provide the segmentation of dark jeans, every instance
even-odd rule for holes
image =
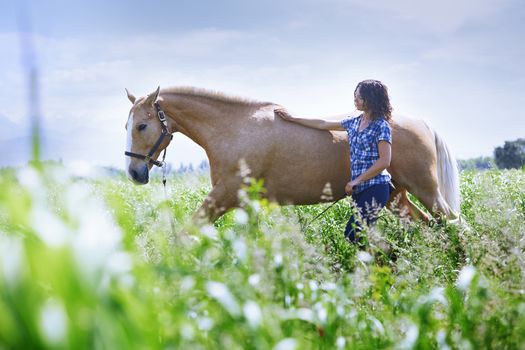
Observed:
[[[378,213],[386,204],[389,198],[391,192],[391,188],[390,184],[381,184],[377,185],[374,185],[356,194],[352,194],[352,197],[356,204],[357,209],[360,211],[362,218],[367,225],[370,225],[376,222]],[[357,243],[361,240],[356,239],[356,233],[362,231],[362,225],[356,217],[356,214],[352,214],[346,226],[344,234],[352,243]]]

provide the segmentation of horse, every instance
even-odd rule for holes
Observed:
[[[271,102],[262,102],[231,96],[208,90],[189,87],[175,87],[159,89],[138,99],[126,89],[127,96],[132,104],[126,125],[127,135],[126,166],[128,176],[135,184],[146,184],[149,180],[149,172],[153,165],[163,165],[158,159],[162,151],[168,147],[173,133],[179,132],[190,138],[204,149],[209,160],[212,188],[197,211],[195,216],[212,222],[229,210],[240,205],[238,194],[248,169],[250,177],[264,180],[265,197],[282,205],[305,205],[332,201],[345,196],[344,189],[350,178],[350,162],[348,137],[345,131],[326,131],[309,128],[283,120],[274,114],[274,110],[283,107]],[[386,206],[402,211],[411,218],[428,221],[432,218],[411,201],[407,193],[413,194],[423,205],[433,217],[457,219],[459,210],[459,184],[457,164],[448,147],[440,136],[424,121],[395,115],[390,122],[392,130],[392,155],[389,170],[395,187]],[[331,196],[326,195],[328,185]]]

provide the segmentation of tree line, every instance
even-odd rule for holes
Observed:
[[[480,157],[463,160],[459,160],[458,162],[460,170],[482,170],[495,168],[506,169],[525,169],[525,138],[520,138],[513,141],[505,141],[504,145],[495,148],[493,157]]]

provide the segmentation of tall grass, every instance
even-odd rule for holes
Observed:
[[[223,216],[214,225],[193,226],[192,215],[209,190],[209,178],[185,176],[168,178],[170,197],[165,199],[159,180],[138,188],[123,178],[86,179],[73,176],[63,167],[49,165],[39,168],[5,169],[0,174],[0,348],[101,349],[320,349],[346,348],[359,349],[521,349],[525,348],[525,172],[517,171],[463,172],[461,185],[463,222],[430,227],[405,220],[384,211],[377,226],[368,230],[365,250],[357,250],[341,235],[352,206],[345,199],[308,226],[304,225],[327,206],[281,207],[256,198],[261,186],[255,181],[243,191],[244,206]],[[175,233],[170,229],[170,214],[175,222]]]

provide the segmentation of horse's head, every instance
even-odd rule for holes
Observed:
[[[171,139],[170,134],[163,136],[163,130],[167,131],[160,120],[155,105],[160,89],[158,87],[156,91],[144,97],[136,99],[126,88],[128,99],[134,104],[131,108],[126,126],[127,134],[126,159],[126,170],[129,178],[136,184],[146,184],[149,180],[149,171],[154,164],[159,166],[160,162],[156,161],[160,154],[168,145]]]

